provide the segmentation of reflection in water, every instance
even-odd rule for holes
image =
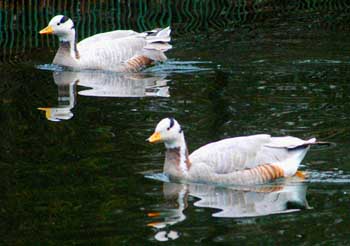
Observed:
[[[77,80],[70,78],[69,73],[63,72],[54,72],[53,77],[58,89],[58,105],[55,107],[41,107],[37,109],[47,112],[45,115],[48,120],[53,121],[70,120],[73,116],[72,110],[76,103],[76,88]]]
[[[223,187],[201,184],[192,184],[164,183],[163,188],[163,192],[166,202],[166,206],[159,212],[154,212],[148,213],[148,217],[158,220],[147,225],[161,230],[156,232],[155,239],[163,241],[179,237],[179,233],[174,231],[167,231],[165,227],[170,226],[185,220],[186,218],[184,211],[188,206],[188,200],[189,196],[200,199],[192,204],[197,207],[212,208],[221,210],[212,214],[213,217],[228,218],[238,218],[255,217],[276,214],[295,212],[304,209],[309,208],[306,198],[306,194],[307,184],[297,177],[282,180],[281,183],[267,186],[245,187]]]
[[[106,97],[144,97],[148,96],[159,97],[169,97],[169,88],[170,87],[166,86],[168,81],[163,77],[148,77],[143,74],[118,74],[103,72],[82,72],[84,73],[79,73],[77,78],[79,81],[78,85],[93,88],[87,90],[79,91],[79,95],[89,96]]]
[[[67,120],[72,118],[73,114],[71,111],[75,105],[76,101],[76,85],[78,85],[91,88],[92,89],[85,89],[78,92],[79,95],[87,96],[104,97],[169,97],[169,88],[167,85],[168,80],[164,77],[147,75],[139,73],[131,74],[91,71],[74,72],[70,71],[61,71],[59,72],[54,72],[53,75],[54,81],[58,88],[58,106],[54,107],[41,107],[37,109],[47,112],[45,115],[48,120],[53,121]]]

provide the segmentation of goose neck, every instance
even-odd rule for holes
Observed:
[[[68,47],[70,55],[74,58],[77,59],[81,58],[77,48],[77,34],[75,30],[76,29],[71,29],[69,33],[59,36],[60,46],[67,49]]]
[[[184,149],[185,147],[187,150],[184,134],[185,133],[181,132],[180,136],[175,139],[171,141],[166,141],[164,142],[166,149],[171,149],[180,148]]]
[[[182,173],[183,174],[187,174],[191,166],[191,163],[189,159],[189,156],[187,146],[183,135],[182,133],[181,138],[178,139],[176,143],[168,144],[166,146],[167,151],[166,154],[166,158],[168,162],[172,162],[173,165],[175,165],[176,169]]]

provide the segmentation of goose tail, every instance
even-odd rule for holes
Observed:
[[[292,150],[302,148],[304,148],[315,145],[324,145],[328,146],[332,145],[332,143],[323,141],[317,141],[316,138],[312,138],[306,141],[302,144],[295,146],[290,147],[287,149]]]
[[[318,141],[314,138],[304,141],[304,143],[295,145],[296,146],[291,146],[287,147],[288,150],[290,154],[290,157],[286,160],[282,161],[279,165],[284,171],[284,173],[286,177],[295,175],[296,172],[300,164],[304,158],[310,147],[310,146],[319,145],[330,145],[332,144],[328,142]]]
[[[170,27],[167,27],[163,29],[159,28],[149,31],[144,32],[143,34],[146,41],[146,45],[144,46],[143,51],[144,55],[152,60],[157,61],[165,61],[167,58],[164,53],[165,52],[171,49],[172,47],[173,46],[168,43],[171,41],[171,36],[170,38],[171,31]]]

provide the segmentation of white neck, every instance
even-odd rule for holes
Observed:
[[[185,140],[184,133],[182,132],[179,138],[174,141],[170,142],[165,142],[165,147],[168,149],[179,149],[180,160],[179,161],[179,166],[181,170],[186,175],[189,169],[188,162],[187,157],[188,159],[188,155],[187,146]]]
[[[69,32],[63,35],[59,36],[59,41],[62,42],[66,43],[68,42],[70,46],[70,55],[74,58],[76,58],[76,43],[75,30],[73,29],[72,28]]]
[[[166,148],[169,149],[179,148],[183,149],[184,147],[186,150],[186,144],[184,136],[184,134],[182,131],[180,137],[173,141],[165,142],[164,143]]]

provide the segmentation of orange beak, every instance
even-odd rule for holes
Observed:
[[[149,217],[158,217],[162,214],[159,212],[150,212],[146,215]]]
[[[148,223],[147,226],[150,227],[158,227],[156,226],[162,223],[160,222],[150,222],[152,223]]]
[[[48,120],[51,116],[51,108],[46,107],[46,108],[41,107],[36,109],[39,109],[37,110],[45,111],[45,116]]]
[[[159,132],[154,132],[147,140],[151,143],[156,143],[161,141],[161,136]]]
[[[39,34],[43,35],[44,34],[53,34],[53,29],[50,25],[40,31]]]

